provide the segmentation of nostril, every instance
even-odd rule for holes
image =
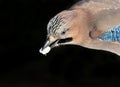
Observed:
[[[72,37],[68,37],[70,38],[61,39],[57,42],[59,43],[63,43],[72,41]]]

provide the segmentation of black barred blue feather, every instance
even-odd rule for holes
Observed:
[[[99,37],[100,39],[104,41],[113,42],[117,41],[120,42],[120,25],[119,25],[117,26],[116,26],[111,29],[103,34],[101,34],[103,35]]]

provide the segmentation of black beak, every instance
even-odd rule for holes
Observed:
[[[58,45],[58,41],[60,40],[55,40],[54,42],[50,42],[48,39],[42,49],[44,49],[49,46],[51,48],[52,48]]]
[[[48,41],[50,40],[46,40],[46,42],[44,46],[39,50],[41,52],[39,53],[46,54],[50,51],[51,47],[52,48],[56,46],[58,46],[58,41],[60,40],[56,40],[53,42]]]
[[[50,50],[52,48],[56,47],[56,46],[64,44],[64,43],[72,41],[72,38],[67,38],[65,39],[58,39],[52,42],[49,41],[49,39],[47,39],[45,45],[40,49],[40,53],[45,54],[47,54]]]

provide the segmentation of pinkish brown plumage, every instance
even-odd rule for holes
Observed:
[[[52,48],[61,45],[71,44],[78,45],[89,48],[94,49],[109,51],[114,53],[118,55],[120,55],[120,44],[117,40],[115,41],[107,42],[109,41],[100,40],[100,38],[99,37],[114,27],[118,25],[120,25],[120,1],[118,0],[84,0],[79,2],[74,5],[69,9],[63,11],[59,13],[49,21],[47,28],[48,35],[47,36],[47,44],[39,51],[45,51],[43,50],[47,47],[51,47]],[[113,35],[117,35],[115,34],[113,33]]]

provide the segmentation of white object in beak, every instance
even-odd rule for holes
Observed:
[[[48,46],[47,47],[43,49],[42,48],[38,51],[44,55],[46,55],[48,53],[50,53],[48,52],[52,49]]]

